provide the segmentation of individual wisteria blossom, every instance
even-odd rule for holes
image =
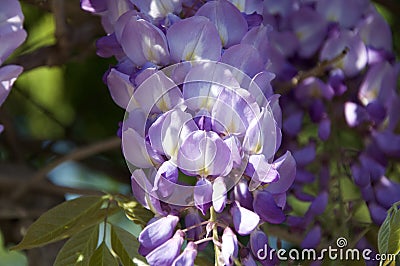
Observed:
[[[26,32],[23,28],[23,24],[24,18],[19,1],[15,0],[9,0],[5,1],[1,1],[0,6],[0,107],[7,97],[17,77],[22,73],[23,69],[21,66],[13,65],[1,66],[17,47],[23,43],[27,36]],[[3,132],[3,126],[0,124],[0,132]]]
[[[399,114],[400,100],[396,87],[400,66],[395,60],[390,28],[369,0],[350,1],[334,0],[307,1],[291,0],[226,0],[208,1],[186,0],[81,0],[82,9],[101,16],[106,35],[97,41],[97,54],[103,57],[115,57],[119,62],[105,73],[104,80],[115,103],[127,112],[118,134],[122,137],[124,155],[132,172],[132,191],[137,200],[156,214],[139,236],[140,252],[151,265],[193,265],[196,255],[211,241],[215,246],[218,264],[232,265],[239,261],[245,265],[276,265],[277,258],[260,258],[256,253],[270,242],[264,224],[286,224],[288,231],[303,237],[296,245],[303,248],[312,248],[336,237],[335,232],[346,233],[360,240],[359,245],[365,245],[366,238],[356,235],[365,232],[365,223],[381,224],[389,207],[400,198],[400,184],[392,178],[393,172],[391,165],[400,158]],[[367,211],[371,219],[366,221],[354,214]],[[350,220],[353,226],[342,226]],[[357,204],[361,198],[365,204]]]

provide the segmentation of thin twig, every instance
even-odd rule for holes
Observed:
[[[207,224],[211,222],[209,221],[205,221],[201,222],[201,223],[190,226],[184,229],[182,229],[183,232],[187,232],[188,231],[196,228]]]
[[[4,209],[0,210],[0,220],[10,220],[32,218],[36,219],[37,218],[44,213],[45,210],[34,210],[22,209],[19,208],[15,209]]]
[[[8,62],[10,64],[14,64],[22,66],[25,72],[41,66],[49,66],[49,67],[61,65],[66,62],[66,58],[60,54],[58,45],[51,45],[49,46],[41,47],[31,52],[20,55],[13,59]]]
[[[42,168],[28,181],[23,185],[18,188],[11,196],[12,199],[16,200],[26,192],[32,184],[36,183],[45,178],[49,172],[61,164],[67,161],[74,160],[81,160],[89,157],[96,154],[119,147],[121,144],[120,138],[116,137],[111,138],[85,147],[80,148],[75,151],[68,154],[50,163]]]
[[[55,36],[57,40],[57,43],[60,49],[60,51],[64,56],[68,56],[70,48],[69,33],[66,17],[65,3],[64,0],[52,0],[52,10],[54,15],[55,25]]]
[[[215,239],[212,237],[207,237],[209,238],[205,238],[195,241],[194,243],[198,245],[205,242],[212,241]]]
[[[68,192],[69,194],[86,195],[102,195],[105,194],[97,190],[80,188],[75,188],[56,185],[51,183],[47,182],[40,181],[42,182],[33,183],[30,188],[31,191],[43,194],[51,195],[56,196],[65,196]],[[23,177],[14,176],[11,178],[0,175],[0,191],[8,192],[13,191],[16,187],[20,187],[26,183],[26,179],[22,178]]]
[[[325,60],[319,63],[313,68],[307,71],[299,71],[299,73],[288,82],[279,85],[277,89],[276,93],[281,94],[285,94],[302,82],[304,80],[308,78],[313,76],[318,77],[323,75],[328,67],[329,67],[336,64],[342,60],[347,54],[350,48],[346,47],[341,53],[332,59],[329,60]]]

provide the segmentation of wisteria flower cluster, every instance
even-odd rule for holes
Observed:
[[[268,244],[268,238],[260,226],[264,223],[280,224],[286,221],[290,229],[305,234],[301,247],[316,247],[324,237],[329,240],[333,235],[323,235],[323,228],[334,229],[335,220],[324,224],[323,215],[330,200],[337,201],[342,194],[340,190],[344,179],[356,184],[375,224],[382,224],[389,206],[400,199],[400,184],[389,178],[391,164],[400,157],[398,108],[400,99],[395,87],[400,68],[393,54],[390,28],[370,1],[315,0],[222,0],[210,1],[188,0],[82,0],[81,5],[84,10],[100,15],[107,35],[97,40],[98,56],[115,57],[119,62],[105,73],[104,80],[115,103],[127,111],[119,132],[123,143],[123,152],[132,170],[132,190],[138,201],[154,212],[155,216],[139,236],[140,252],[151,265],[192,265],[197,254],[209,241],[213,242],[217,258],[222,264],[231,265],[239,261],[245,265],[255,265],[258,260],[264,265],[275,264],[274,260],[260,261],[256,252]],[[357,211],[355,202],[347,202],[348,209],[340,213],[345,215]],[[306,203],[307,207],[303,213],[296,213],[293,204]],[[358,232],[364,229],[356,224],[353,229]],[[343,135],[355,137],[352,141],[345,140]],[[332,212],[336,215],[339,210],[334,208]],[[367,241],[361,237],[360,245]]]
[[[19,1],[17,0],[10,0],[0,2],[0,66],[2,65],[7,58],[11,55],[13,51],[25,41],[27,35],[25,30],[23,28],[23,24],[24,18]],[[0,67],[0,105],[2,105],[9,93],[13,84],[19,75],[22,73],[23,69],[21,66],[13,65],[9,65]],[[3,126],[0,124],[0,132],[3,132]]]
[[[292,151],[297,163],[296,181],[292,188],[292,193],[297,200],[310,203],[306,213],[291,215],[287,221],[291,228],[300,232],[308,231],[302,243],[303,248],[317,246],[324,237],[321,221],[316,218],[326,210],[329,200],[337,200],[341,192],[332,193],[332,186],[342,186],[340,176],[345,174],[359,188],[360,196],[366,203],[373,222],[380,225],[386,217],[386,212],[393,203],[400,200],[400,183],[387,177],[391,173],[390,166],[399,159],[398,131],[399,119],[397,113],[400,99],[396,89],[400,66],[396,61],[392,48],[392,36],[389,26],[369,1],[321,1],[298,1],[265,1],[263,17],[275,29],[269,34],[271,69],[277,76],[275,87],[284,92],[291,87],[291,92],[283,93],[281,100],[283,106],[283,129],[286,148]],[[306,142],[298,138],[300,133],[314,129],[317,133]],[[358,210],[353,201],[349,203],[349,210],[341,213],[348,215]],[[352,230],[356,232],[362,231],[363,227],[355,226]],[[343,171],[337,173],[338,165],[342,165]],[[316,67],[316,57],[320,64]],[[354,138],[349,141],[344,136]]]

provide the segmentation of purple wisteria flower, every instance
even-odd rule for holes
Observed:
[[[150,174],[151,192],[156,193],[162,201],[181,206],[193,204],[205,215],[212,204],[217,212],[222,212],[227,200],[226,193],[242,178],[247,179],[249,192],[255,191],[260,185],[273,184],[264,191],[278,199],[290,186],[295,175],[293,158],[289,152],[277,160],[273,160],[281,140],[280,130],[274,112],[279,113],[276,106],[271,109],[272,100],[265,99],[264,106],[260,106],[248,91],[240,87],[239,80],[243,83],[252,84],[251,79],[245,75],[237,80],[233,73],[236,69],[224,64],[208,62],[193,62],[174,66],[162,71],[156,72],[144,81],[136,88],[128,105],[126,119],[122,129],[123,149],[128,162],[137,167],[150,169]],[[172,72],[189,67],[183,85],[174,83],[173,76],[169,77],[164,73]],[[194,187],[185,187],[179,179],[179,175],[185,175],[193,178]],[[233,213],[241,214],[243,208],[237,203]],[[273,200],[271,204],[281,209],[285,205]],[[214,76],[219,72],[224,76]]]
[[[266,259],[257,256],[258,250],[269,244],[262,223],[279,224],[286,222],[290,231],[303,236],[298,247],[311,248],[334,236],[325,232],[340,231],[336,226],[349,219],[356,224],[347,234],[362,231],[365,221],[354,220],[353,213],[368,210],[373,222],[379,224],[384,220],[385,212],[394,201],[399,200],[400,188],[397,182],[389,178],[389,166],[400,157],[400,136],[398,132],[400,98],[395,88],[400,69],[394,58],[390,28],[370,1],[231,0],[206,1],[188,0],[120,0],[81,0],[82,8],[101,16],[107,35],[97,42],[98,54],[104,57],[114,56],[119,62],[105,73],[104,79],[116,104],[127,111],[120,131],[123,153],[132,171],[132,191],[137,200],[155,213],[155,218],[150,221],[140,236],[140,251],[151,265],[192,265],[197,254],[210,240],[214,243],[219,264],[232,265],[238,260],[245,265],[273,265],[277,263],[276,257]],[[356,196],[343,199],[347,189],[358,192],[358,199],[364,199],[365,205],[359,206]],[[339,200],[344,203],[328,208],[328,203]],[[184,218],[182,224],[177,221],[179,217]],[[171,252],[165,256],[168,245]]]
[[[12,53],[15,49],[23,43],[27,35],[23,27],[23,22],[24,18],[19,1],[15,0],[8,1],[2,1],[0,4],[0,106],[4,102],[10,92],[13,84],[17,78],[22,72],[23,68],[15,65],[1,66],[4,62]],[[0,124],[0,132],[3,132],[3,126]]]
[[[282,223],[285,219],[284,209],[286,202],[286,192],[293,182],[296,173],[294,159],[289,151],[276,160],[275,155],[281,142],[279,107],[274,94],[268,98],[256,100],[244,85],[252,86],[251,90],[260,90],[260,94],[264,95],[255,82],[241,71],[223,63],[204,61],[192,61],[171,66],[161,71],[155,71],[145,80],[141,75],[149,75],[144,71],[135,77],[136,86],[126,108],[127,112],[122,129],[123,152],[126,158],[133,168],[138,167],[144,170],[134,170],[132,177],[134,195],[141,202],[163,218],[149,224],[140,235],[141,254],[145,255],[149,263],[156,262],[156,250],[152,251],[160,239],[171,238],[173,231],[168,225],[176,226],[177,219],[168,218],[165,213],[180,213],[189,206],[192,210],[187,216],[185,226],[197,226],[201,228],[189,230],[185,236],[192,240],[201,241],[202,223],[203,219],[193,209],[197,209],[206,218],[211,212],[220,213],[233,224],[234,231],[222,235],[221,259],[230,265],[238,255],[237,251],[232,250],[235,234],[248,235],[263,222]],[[123,84],[124,91],[129,91],[133,86],[127,78],[111,69],[109,76],[110,84]],[[190,260],[197,252],[196,245],[191,245],[178,259]],[[153,237],[152,231],[160,226],[164,227],[160,232],[167,228],[168,234],[160,233]],[[180,244],[172,238],[171,245]],[[242,189],[234,188],[241,185]]]

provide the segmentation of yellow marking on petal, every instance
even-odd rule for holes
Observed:
[[[227,128],[228,134],[227,134],[228,136],[230,132],[234,132],[236,131],[236,127],[235,123],[231,120],[229,126]]]
[[[369,90],[365,93],[361,94],[360,97],[361,102],[365,105],[369,105],[368,104],[371,100],[372,99],[376,99],[378,96],[379,92],[379,88],[375,88],[371,90]]]
[[[207,108],[208,106],[208,97],[202,97],[200,106],[203,108]]]
[[[191,52],[186,54],[185,59],[186,61],[190,61],[194,59],[193,56],[194,51]]]
[[[296,31],[295,34],[298,39],[298,40],[302,40],[304,38],[304,34],[300,31]]]
[[[257,154],[261,153],[263,145],[262,147],[262,144],[259,142],[258,142],[254,150],[255,154]]]
[[[263,184],[265,185],[261,185],[256,188],[258,190],[262,190],[268,187],[270,185],[268,184]]]
[[[158,107],[162,112],[167,112],[168,110],[168,105],[166,101],[165,101],[163,97],[159,100]]]
[[[226,41],[222,35],[220,33],[219,36],[221,40],[222,46],[224,47],[226,43]]]
[[[240,12],[244,12],[244,7],[241,3],[237,2],[233,4],[235,5],[233,6],[237,7],[237,8]]]
[[[338,19],[335,14],[332,13],[327,16],[327,20],[330,21],[337,22],[338,20]]]
[[[202,177],[207,177],[209,174],[209,170],[206,166],[205,168],[199,170],[199,175]]]

